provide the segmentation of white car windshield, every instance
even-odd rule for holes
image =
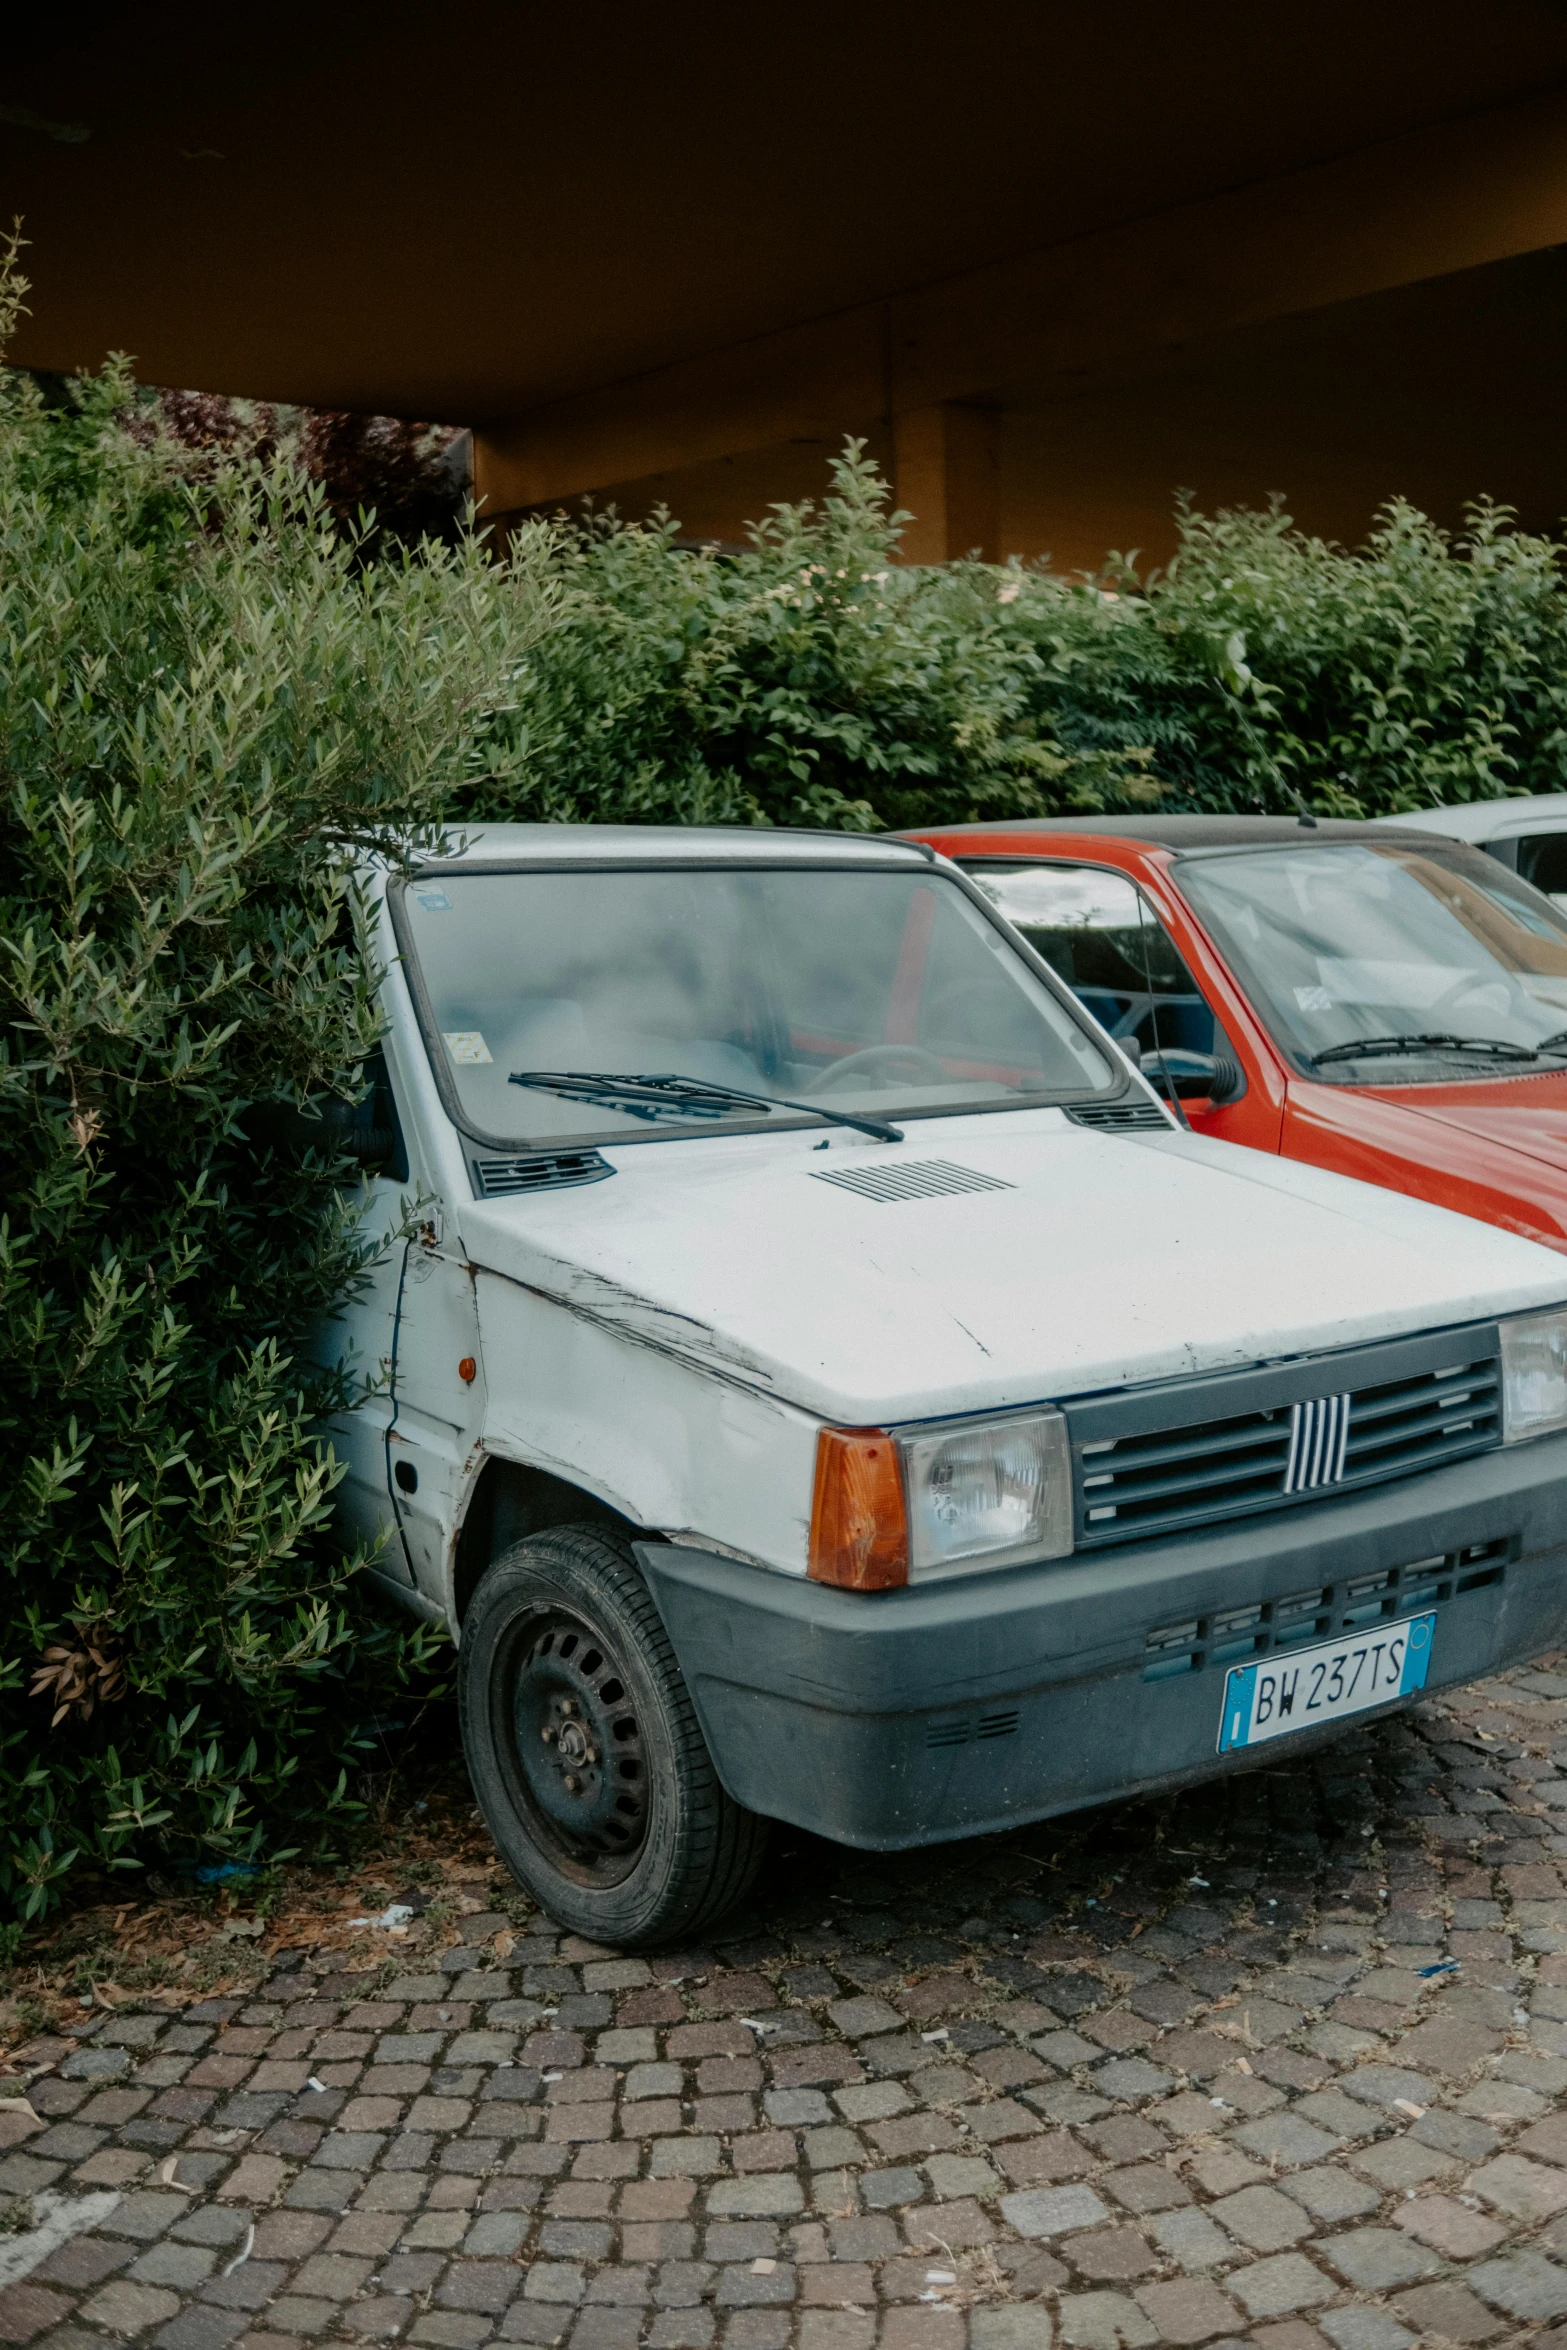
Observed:
[[[619,1141],[808,1121],[812,1111],[878,1120],[1085,1099],[1122,1090],[1126,1074],[955,881],[931,870],[746,865],[507,870],[442,867],[393,892],[394,915],[446,1096],[465,1130],[482,1139],[531,1144]]]
[[[1228,958],[1280,1045],[1304,1072],[1332,1082],[1377,1085],[1439,1081],[1567,1065],[1567,923],[1552,905],[1478,850],[1400,847],[1391,840],[1183,858],[1175,873],[1180,888]]]

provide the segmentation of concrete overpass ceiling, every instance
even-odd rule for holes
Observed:
[[[1567,479],[1561,463],[1560,387],[1567,378],[1567,250],[1522,256],[1305,315],[1272,320],[1148,362],[1105,369],[1072,395],[1020,400],[1004,412],[1000,451],[1000,551],[1049,556],[1057,569],[1096,569],[1108,547],[1139,548],[1145,563],[1163,563],[1174,550],[1174,495],[1188,489],[1203,509],[1260,504],[1278,492],[1302,529],[1347,544],[1359,544],[1384,500],[1402,495],[1448,528],[1460,526],[1466,502],[1484,495],[1514,507],[1527,528],[1559,532],[1567,515]]]
[[[34,311],[12,355],[40,367],[86,366],[122,346],[149,381],[468,421],[508,417],[756,336],[1286,173],[1567,79],[1567,13],[1549,0],[1428,0],[1427,6],[1215,0],[1198,12],[1133,0],[1112,11],[990,0],[961,12],[923,0],[752,12],[688,0],[652,12],[602,0],[568,10],[452,0],[446,8],[283,5],[233,18],[181,4],[139,17],[95,5],[46,12],[8,34],[0,79],[0,215],[25,214]]]

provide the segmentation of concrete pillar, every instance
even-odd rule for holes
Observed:
[[[913,563],[940,562],[977,552],[985,561],[999,561],[1000,514],[997,411],[976,405],[949,402],[903,413],[893,420],[895,505],[910,510],[915,519],[905,526],[901,560]]]

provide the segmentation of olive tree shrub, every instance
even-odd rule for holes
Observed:
[[[462,778],[550,593],[469,543],[364,563],[299,473],[242,467],[187,479],[179,450],[122,429],[129,379],[115,366],[47,401],[27,376],[0,371],[0,1491],[0,1910],[37,1915],[76,1868],[276,1855],[342,1824],[371,1715],[389,1685],[422,1665],[422,1637],[384,1625],[351,1589],[360,1561],[342,1558],[327,1525],[336,1464],[313,1430],[342,1380],[308,1365],[308,1332],[360,1263],[346,1162],[267,1150],[268,1112],[356,1092],[376,1023],[373,977],[354,948],[352,852],[406,853]]]

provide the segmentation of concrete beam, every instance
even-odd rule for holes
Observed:
[[[837,435],[867,418],[1081,388],[1097,371],[1272,318],[1292,316],[1567,242],[1567,91],[1556,87],[1528,99],[1438,124],[1347,156],[681,362],[481,430],[476,437],[476,486],[493,512],[560,501],[601,486],[807,436]]]

